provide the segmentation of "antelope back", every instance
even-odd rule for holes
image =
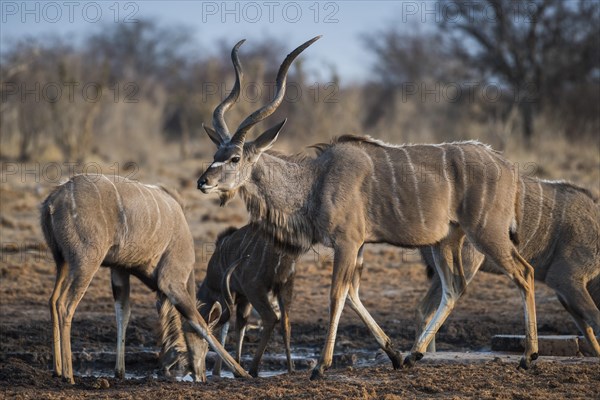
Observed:
[[[193,241],[178,196],[159,186],[142,184],[120,177],[109,177],[102,175],[78,175],[54,190],[42,204],[44,232],[54,237],[54,241],[64,255],[86,253],[87,256],[99,257],[105,265],[135,266],[140,265],[156,265],[167,247],[176,242],[186,263],[193,262]]]

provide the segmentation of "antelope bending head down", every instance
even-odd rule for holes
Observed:
[[[165,324],[176,323],[169,309],[175,307],[184,318],[186,327],[184,335],[195,380],[205,381],[204,360],[209,344],[235,373],[242,376],[249,376],[210,333],[210,327],[197,311],[195,301],[194,265],[195,258],[193,238],[184,215],[180,198],[176,193],[163,187],[143,184],[118,177],[88,174],[74,176],[71,180],[58,187],[46,198],[41,207],[41,224],[44,235],[56,263],[57,275],[50,303],[53,332],[54,373],[74,384],[71,349],[71,323],[75,310],[100,266],[110,267],[118,330],[116,376],[124,376],[124,353],[125,333],[130,313],[129,299],[130,275],[138,277],[144,284],[157,293],[161,301],[168,304],[161,314],[162,334],[168,330]]]
[[[499,266],[519,287],[524,301],[527,342],[521,365],[526,369],[537,356],[537,335],[533,289],[533,269],[520,255],[511,240],[518,214],[518,180],[513,167],[495,151],[477,142],[463,142],[434,145],[390,145],[368,137],[344,136],[329,144],[319,145],[317,157],[292,157],[269,151],[285,121],[266,131],[252,142],[246,142],[246,134],[251,127],[274,112],[283,99],[287,69],[298,54],[319,38],[304,43],[287,56],[278,72],[274,99],[244,120],[233,136],[229,136],[223,114],[238,98],[242,73],[238,55],[239,43],[233,48],[232,59],[237,74],[233,92],[215,110],[213,118],[214,129],[205,129],[218,148],[213,162],[198,180],[198,188],[205,193],[218,192],[223,205],[239,192],[254,222],[280,242],[306,251],[317,242],[334,248],[334,263],[330,299],[328,335],[319,362],[313,371],[312,378],[319,378],[331,364],[338,322],[347,296],[351,307],[360,317],[398,369],[403,361],[389,339],[360,301],[358,290],[360,283],[362,251],[364,243],[386,243],[406,247],[433,246],[436,266],[444,291],[440,308],[430,322],[433,327],[441,325],[455,304],[447,294],[451,288],[464,288],[460,250],[465,237]],[[418,339],[406,361],[409,366],[421,357],[433,336],[433,329],[426,329]]]

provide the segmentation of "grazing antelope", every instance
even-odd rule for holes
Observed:
[[[124,351],[125,329],[130,315],[129,298],[129,276],[134,275],[159,294],[160,298],[173,304],[186,320],[190,328],[185,330],[185,337],[196,380],[206,380],[199,361],[203,362],[209,344],[238,375],[249,376],[211,334],[209,328],[195,308],[194,255],[193,239],[185,218],[179,198],[176,194],[163,187],[142,184],[119,177],[111,179],[103,175],[78,175],[55,189],[41,205],[41,223],[46,241],[53,254],[57,269],[55,285],[50,301],[53,330],[54,372],[70,383],[74,383],[72,367],[70,332],[74,312],[97,270],[102,266],[110,267],[117,319],[118,351],[116,370],[118,376],[124,375]]]
[[[205,127],[209,137],[218,147],[212,162],[198,180],[197,187],[205,193],[218,193],[223,205],[239,192],[253,220],[278,241],[306,250],[317,242],[334,248],[334,263],[331,286],[328,333],[323,351],[310,379],[319,378],[331,364],[337,329],[344,302],[348,295],[351,307],[368,327],[397,369],[403,363],[391,341],[364,307],[359,297],[360,273],[356,267],[358,255],[365,243],[387,243],[404,247],[433,246],[437,270],[441,278],[444,292],[440,308],[429,324],[442,324],[452,306],[449,285],[463,285],[460,252],[465,235],[483,253],[498,264],[520,289],[524,302],[527,345],[520,365],[526,369],[537,356],[537,334],[535,312],[533,268],[520,256],[511,239],[517,240],[516,231],[518,182],[513,167],[495,151],[477,142],[448,143],[437,145],[390,145],[368,137],[344,136],[320,148],[320,154],[314,159],[297,160],[269,151],[286,120],[264,132],[253,141],[245,141],[248,131],[275,111],[284,98],[287,71],[291,63],[303,50],[316,41],[318,37],[303,44],[286,57],[277,73],[275,99],[247,117],[231,136],[224,119],[224,113],[239,97],[242,72],[237,54],[241,41],[231,51],[236,74],[234,90],[213,112],[213,129]],[[421,358],[433,336],[425,329],[405,361],[408,366]]]
[[[600,347],[594,333],[600,333],[600,205],[587,190],[568,183],[557,181],[545,181],[522,177],[521,182],[520,201],[523,212],[522,220],[518,224],[518,232],[522,241],[518,248],[523,257],[535,266],[535,279],[545,283],[556,292],[558,298],[569,313],[588,342],[595,356],[600,357]],[[475,250],[471,243],[465,242],[462,252],[462,256],[466,278],[469,283],[479,269],[487,272],[500,273],[493,262]],[[432,318],[440,301],[442,290],[439,279],[435,278],[425,297],[421,302],[417,312],[417,326],[421,328]],[[422,248],[421,252],[429,270],[434,264],[431,249]],[[457,300],[463,293],[450,291],[449,295]],[[432,341],[428,350],[435,351],[435,342]]]
[[[236,307],[236,362],[240,362],[244,334],[252,306],[256,309],[262,319],[263,327],[260,341],[249,371],[252,376],[258,376],[258,370],[261,359],[278,318],[269,298],[270,293],[276,296],[281,314],[281,322],[289,373],[293,371],[290,346],[290,326],[288,310],[291,305],[295,272],[295,263],[298,257],[296,252],[278,247],[271,238],[266,237],[258,225],[250,224],[239,229],[230,228],[220,234],[217,239],[215,252],[209,261],[206,278],[198,288],[197,297],[201,307],[200,312],[204,317],[215,303],[220,302],[227,305],[216,327],[222,326],[222,341],[226,338],[228,326],[227,322],[231,317],[234,303]],[[218,375],[220,371],[220,363],[218,360],[212,375]]]
[[[158,296],[157,303],[157,309],[159,313],[159,332],[161,349],[159,355],[160,372],[167,378],[174,378],[177,372],[181,372],[185,375],[189,370],[194,376],[201,376],[204,382],[206,374],[206,367],[205,360],[207,352],[207,348],[202,350],[201,355],[193,354],[189,353],[184,332],[187,327],[180,314],[167,299]],[[215,303],[211,309],[206,320],[211,333],[222,312],[220,303]],[[172,369],[177,366],[179,370],[173,373]],[[198,359],[193,358],[197,356],[202,358]],[[195,367],[190,369],[190,365]]]

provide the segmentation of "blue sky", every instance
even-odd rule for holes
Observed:
[[[199,51],[215,52],[217,41],[224,38],[233,44],[242,38],[249,39],[273,36],[288,44],[290,50],[297,45],[318,34],[324,34],[323,38],[306,53],[307,66],[316,71],[330,71],[333,66],[340,75],[343,83],[367,79],[371,66],[371,60],[367,55],[361,36],[370,32],[375,32],[393,24],[403,27],[414,27],[414,21],[425,23],[436,17],[427,14],[436,4],[416,1],[409,2],[391,1],[248,1],[100,1],[9,1],[1,0],[1,37],[0,44],[3,50],[14,40],[26,36],[40,37],[50,34],[58,34],[77,44],[77,40],[89,32],[97,31],[110,24],[121,23],[132,23],[138,19],[154,19],[164,25],[184,25],[192,28],[200,47]]]

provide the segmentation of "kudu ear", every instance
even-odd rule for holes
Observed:
[[[222,307],[221,305],[217,300],[213,305],[209,313],[208,319],[207,322],[208,325],[211,330],[216,326],[219,321],[222,314]]]
[[[218,148],[220,145],[221,147],[222,141],[219,135],[217,134],[215,130],[203,124],[202,125],[212,142],[216,144]]]
[[[261,152],[268,150],[273,144],[277,139],[279,133],[285,124],[287,120],[286,118],[282,122],[270,128],[260,135],[259,137],[255,139],[253,143],[257,150]]]

